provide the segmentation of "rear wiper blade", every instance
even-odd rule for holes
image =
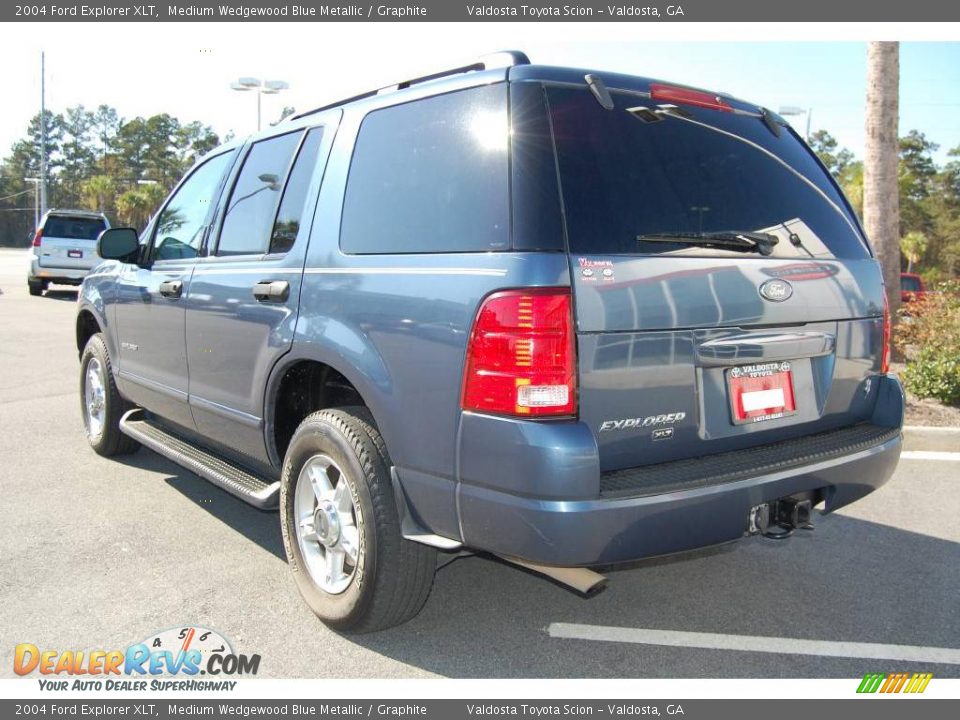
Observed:
[[[762,255],[770,255],[779,239],[776,235],[752,231],[721,231],[705,233],[681,232],[669,232],[637,235],[637,241],[646,242],[678,243],[727,249],[744,252],[756,251]]]

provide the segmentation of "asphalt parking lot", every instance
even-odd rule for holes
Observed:
[[[960,462],[953,459],[904,459],[889,485],[855,506],[817,522],[817,530],[782,541],[754,539],[684,557],[648,561],[610,573],[607,591],[588,600],[527,572],[481,557],[463,557],[441,569],[423,614],[402,627],[370,636],[342,637],[326,629],[301,602],[285,565],[277,514],[259,512],[147,450],[116,462],[98,457],[88,447],[82,431],[78,397],[78,361],[73,332],[76,291],[59,287],[41,299],[27,296],[25,251],[0,250],[0,482],[3,495],[0,543],[0,677],[11,677],[13,646],[24,641],[51,648],[123,648],[157,630],[189,624],[218,629],[240,652],[261,654],[260,677],[862,677],[865,672],[933,672],[935,677],[960,677]],[[711,633],[709,647],[681,647],[673,631]],[[911,647],[878,650],[887,659],[836,656],[863,653],[864,643]],[[763,636],[757,650],[735,650],[742,636]],[[798,655],[795,640],[831,641]],[[607,631],[609,627],[662,633]]]

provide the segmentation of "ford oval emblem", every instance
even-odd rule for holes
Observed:
[[[790,283],[781,279],[770,279],[760,285],[759,290],[760,294],[766,299],[773,302],[781,302],[790,298],[793,293],[793,289]]]

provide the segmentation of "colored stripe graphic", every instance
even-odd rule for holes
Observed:
[[[856,693],[910,693],[914,694],[923,693],[933,676],[929,673],[890,673],[885,675],[881,673],[867,673],[857,688]]]
[[[877,673],[869,673],[864,676],[863,680],[857,690],[857,693],[872,693],[876,692],[885,676]]]

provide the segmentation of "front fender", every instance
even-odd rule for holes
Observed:
[[[76,337],[79,353],[83,351],[86,322],[88,317],[92,317],[104,337],[115,372],[119,366],[119,340],[115,331],[116,329],[110,321],[113,317],[112,307],[116,298],[116,278],[120,268],[120,263],[116,261],[106,261],[96,267],[84,280],[78,294],[78,304],[76,326]]]

